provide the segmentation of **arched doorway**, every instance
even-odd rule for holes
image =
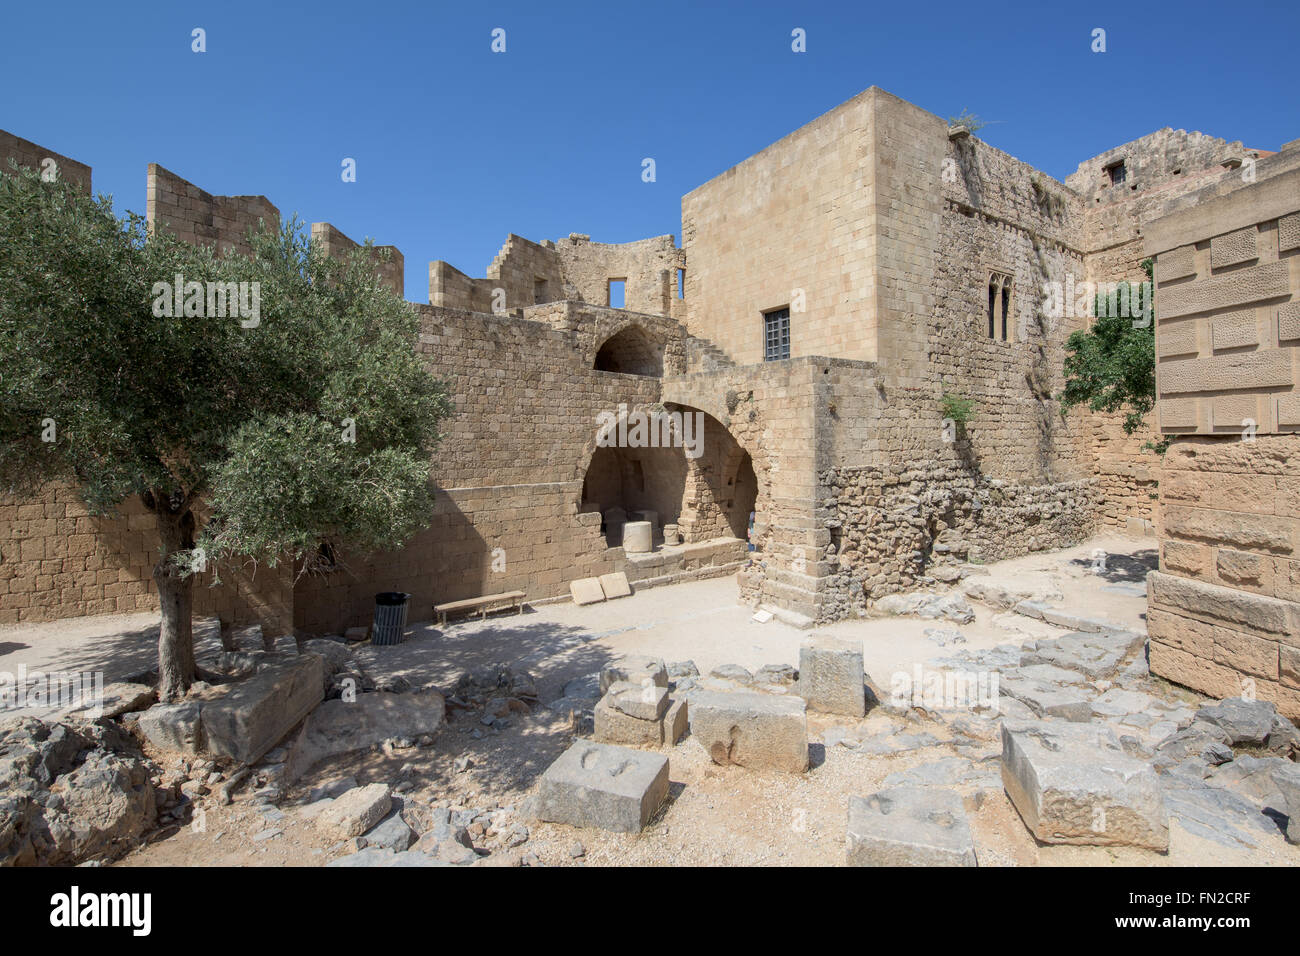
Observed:
[[[663,344],[655,342],[641,327],[630,325],[613,335],[602,344],[597,353],[594,365],[595,370],[646,376],[663,377]]]
[[[637,416],[667,415],[672,422],[675,441],[648,447],[630,427],[592,444],[591,457],[581,475],[583,483],[580,511],[601,513],[609,547],[621,544],[621,531],[617,526],[621,519],[635,520],[647,512],[654,512],[656,542],[662,540],[663,525],[677,524],[684,545],[724,538],[748,540],[751,518],[760,497],[760,484],[750,455],[717,419],[697,408],[666,403],[658,413],[648,409],[635,410],[627,416],[631,425]],[[651,434],[664,434],[649,428]]]

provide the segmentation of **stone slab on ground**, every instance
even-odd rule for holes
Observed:
[[[1168,817],[1155,771],[1148,763],[1126,755],[1114,734],[1103,727],[1054,721],[1022,722],[1004,721],[1002,729],[1002,780],[1007,793],[1029,830],[1040,842],[1091,845],[1131,845],[1162,851],[1169,849]]]
[[[382,782],[355,788],[338,796],[315,817],[316,827],[341,839],[358,837],[370,830],[388,814],[392,807],[392,799],[388,785]]]
[[[1089,694],[1077,685],[1056,685],[1037,680],[1012,678],[1004,680],[999,684],[999,692],[1024,704],[1038,717],[1056,717],[1073,722],[1086,723],[1092,718],[1093,712]]]
[[[574,604],[581,606],[605,601],[606,597],[599,579],[593,577],[571,581],[570,586],[571,596]]]
[[[250,765],[273,747],[322,701],[325,676],[323,659],[315,655],[302,655],[268,667],[232,687],[223,697],[205,702],[202,708],[202,721],[206,752]]]
[[[687,731],[689,724],[689,714],[687,702],[683,699],[670,699],[670,704],[664,715],[663,721],[664,743],[668,746],[674,746]]]
[[[1195,714],[1195,719],[1212,724],[1222,729],[1227,736],[1227,742],[1231,745],[1264,743],[1270,732],[1277,712],[1276,707],[1272,702],[1260,700],[1249,701],[1239,697],[1224,699],[1214,704],[1201,707]]]
[[[668,688],[652,683],[647,677],[641,685],[625,681],[616,682],[609,687],[605,697],[612,706],[626,715],[648,721],[655,721],[662,717],[668,706]]]
[[[797,692],[805,701],[809,710],[858,717],[865,716],[865,698],[862,641],[847,641],[824,635],[816,635],[800,644]]]
[[[1125,657],[1145,641],[1143,635],[1125,631],[1101,631],[1097,632],[1073,632],[1056,639],[1039,640],[1033,650],[1022,653],[1021,665],[1048,664],[1083,673],[1093,680],[1103,679],[1112,677]]]
[[[418,738],[423,735],[437,735],[445,721],[445,704],[442,695],[432,691],[419,693],[361,693],[352,702],[342,698],[325,701],[313,711],[292,743],[286,765],[286,779],[291,782],[322,760],[343,753],[367,749],[392,737]]]
[[[953,791],[931,787],[897,787],[880,791],[865,798],[851,797],[849,801],[847,833],[847,865],[854,866],[977,866],[977,859],[961,796]]]
[[[534,805],[534,814],[539,820],[623,832],[638,832],[650,821],[669,792],[669,764],[666,756],[590,741],[577,741],[548,768],[540,779]]]
[[[598,578],[604,597],[608,600],[630,596],[632,592],[626,573],[622,571],[603,574]]]
[[[644,655],[624,655],[610,661],[603,666],[600,673],[599,688],[601,695],[605,694],[613,683],[624,681],[640,686],[647,680],[652,684],[663,687],[668,687],[668,677],[667,670],[662,659]]]
[[[700,691],[692,696],[690,703],[690,727],[692,736],[700,742],[716,764],[734,764],[752,769],[769,769],[800,774],[808,769],[808,735],[805,700],[793,695],[779,696],[761,693]]]
[[[189,754],[197,754],[202,751],[204,744],[202,725],[202,704],[198,701],[179,701],[181,702],[156,704],[139,714],[138,727],[149,742],[159,749]]]

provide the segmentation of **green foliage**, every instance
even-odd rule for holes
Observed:
[[[1146,325],[1135,324],[1131,317],[1117,315],[1102,302],[1102,295],[1098,294],[1094,312],[1098,317],[1090,328],[1072,333],[1067,340],[1064,367],[1066,386],[1059,398],[1063,415],[1076,405],[1085,404],[1093,411],[1115,412],[1125,410],[1123,428],[1130,435],[1140,427],[1155,404],[1154,311]],[[1152,261],[1147,259],[1142,265],[1150,278],[1152,272]]]
[[[372,549],[397,547],[427,521],[432,498],[428,466],[441,419],[451,411],[444,386],[430,375],[414,350],[419,322],[409,306],[376,279],[369,244],[342,261],[328,258],[310,243],[300,222],[250,236],[254,256],[220,255],[161,234],[150,237],[140,216],[115,217],[108,197],[89,198],[66,184],[15,171],[0,175],[0,487],[31,492],[50,479],[72,479],[95,513],[108,513],[132,494],[161,514],[201,513],[208,520],[197,541],[209,561],[238,556],[307,558],[324,542]],[[248,328],[236,317],[155,317],[153,284],[172,283],[177,273],[187,281],[260,282],[260,321]],[[41,441],[42,421],[54,421],[57,441]],[[347,418],[355,424],[355,442],[344,441]]]
[[[950,127],[964,126],[972,134],[983,128],[987,124],[976,115],[963,108],[962,112],[956,116],[949,116],[948,121]]]
[[[970,419],[975,402],[971,399],[967,399],[950,393],[945,393],[940,400],[942,418],[951,419],[957,426],[964,426]]]

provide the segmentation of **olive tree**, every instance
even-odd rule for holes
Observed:
[[[427,524],[432,502],[429,461],[449,406],[445,386],[431,375],[415,350],[419,319],[405,302],[377,279],[369,245],[344,259],[332,259],[311,243],[299,221],[250,233],[251,254],[223,254],[149,230],[140,215],[115,216],[109,196],[92,197],[61,181],[50,182],[12,166],[0,172],[0,485],[10,494],[37,494],[52,480],[75,483],[92,514],[113,515],[126,499],[137,498],[156,520],[158,559],[153,571],[162,614],[158,666],[160,699],[182,696],[195,677],[191,624],[195,573],[238,560],[293,561],[298,574],[309,569],[323,546],[374,550],[395,548]]]

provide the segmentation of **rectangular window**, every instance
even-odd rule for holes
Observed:
[[[535,278],[534,285],[534,304],[541,304],[548,301],[548,294],[547,283],[545,279]]]
[[[608,280],[607,291],[607,303],[610,307],[621,309],[625,307],[625,279],[619,278],[612,278]]]
[[[776,361],[790,358],[790,314],[788,307],[764,313],[764,361]]]
[[[685,282],[685,269],[679,268],[677,271],[677,297],[680,299],[684,299]]]
[[[1126,182],[1126,169],[1124,161],[1121,161],[1106,167],[1111,185],[1118,185]]]

